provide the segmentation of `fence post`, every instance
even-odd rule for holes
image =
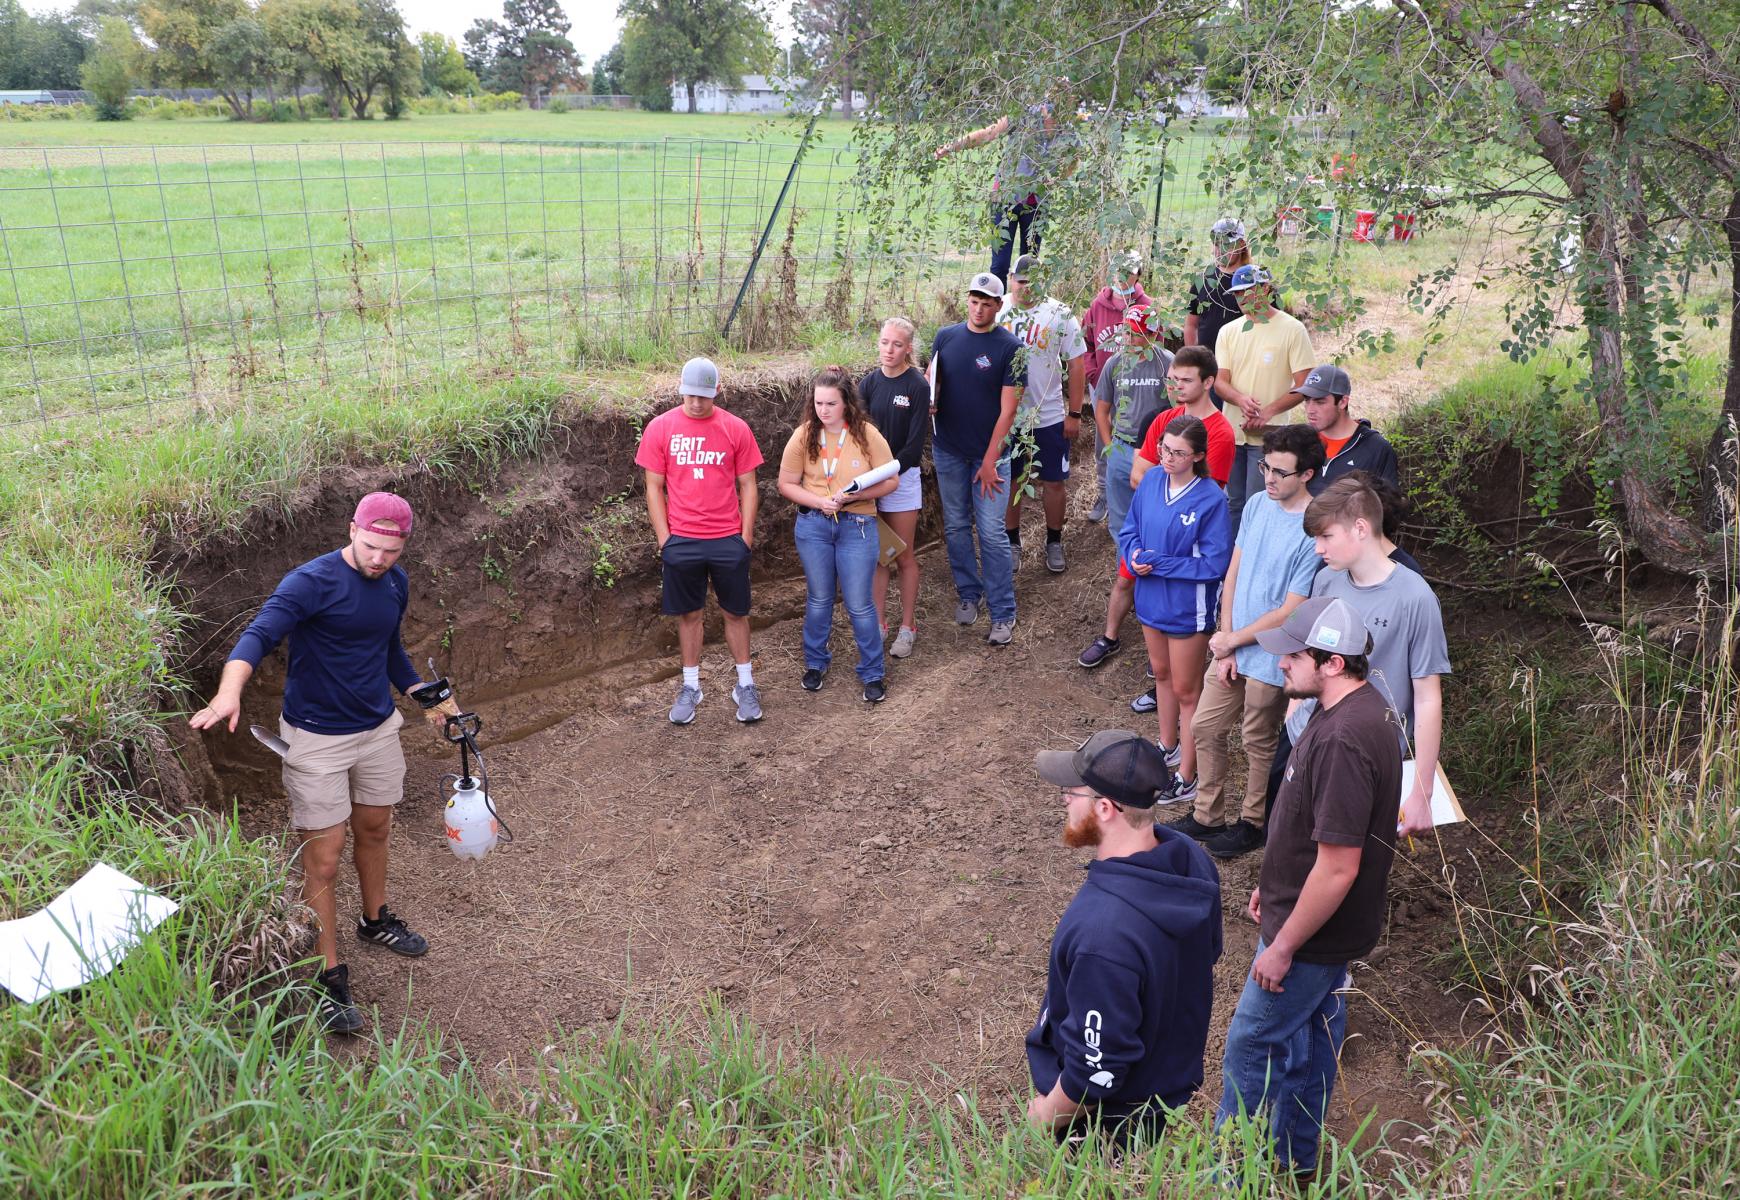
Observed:
[[[793,182],[822,110],[823,101],[818,100],[817,105],[803,134],[784,183],[751,258],[729,313],[721,330],[721,337],[727,337],[752,282],[761,257]]]
[[[1160,235],[1161,213],[1164,189],[1167,139],[1163,136],[1159,146],[1154,212],[1154,220],[1149,260],[1151,264],[1157,260]]]

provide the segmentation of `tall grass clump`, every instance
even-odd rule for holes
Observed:
[[[1734,601],[1704,597],[1727,617],[1707,624],[1724,633],[1701,657],[1674,657],[1634,629],[1593,626],[1604,678],[1590,682],[1586,705],[1604,714],[1617,750],[1619,773],[1592,802],[1597,820],[1575,831],[1580,852],[1564,846],[1573,833],[1562,825],[1543,832],[1577,868],[1564,877],[1533,878],[1535,916],[1525,958],[1513,973],[1524,981],[1495,1015],[1491,1040],[1461,1054],[1426,1050],[1425,1059],[1443,1087],[1431,1143],[1442,1165],[1412,1183],[1418,1194],[1450,1196],[1740,1196],[1740,856],[1740,684],[1733,659]],[[1567,891],[1583,897],[1573,909],[1559,899]],[[1477,908],[1463,916],[1476,924],[1486,918]]]

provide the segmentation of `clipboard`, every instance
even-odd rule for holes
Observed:
[[[1440,763],[1436,767],[1431,802],[1433,823],[1434,827],[1467,821],[1467,817]],[[1406,759],[1402,767],[1401,797],[1405,799],[1415,785],[1417,770],[1415,759]]]

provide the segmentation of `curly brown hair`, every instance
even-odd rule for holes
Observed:
[[[805,400],[800,420],[805,431],[806,458],[811,461],[819,459],[821,451],[820,441],[822,426],[815,416],[813,394],[815,390],[826,387],[837,389],[843,401],[842,416],[846,430],[864,451],[869,449],[863,431],[869,422],[859,403],[855,381],[843,366],[830,364],[821,369],[814,378],[810,397]]]

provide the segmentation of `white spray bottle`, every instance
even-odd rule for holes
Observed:
[[[499,840],[512,841],[512,832],[500,818],[488,793],[487,769],[473,737],[481,731],[481,718],[472,712],[447,718],[445,737],[460,746],[461,772],[442,777],[442,794],[445,798],[445,832],[449,849],[460,859],[480,859],[496,846]],[[470,760],[476,757],[477,777],[472,776]],[[452,795],[447,794],[446,784],[453,783]]]

